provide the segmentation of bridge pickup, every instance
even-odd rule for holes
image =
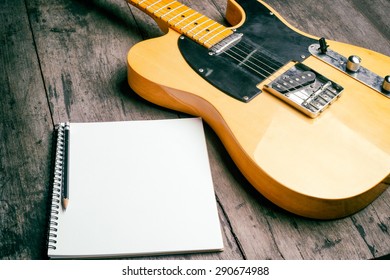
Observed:
[[[316,118],[336,100],[340,97],[343,88],[339,85],[333,82],[301,63],[297,63],[265,87],[268,91],[283,100],[308,116],[312,118]]]

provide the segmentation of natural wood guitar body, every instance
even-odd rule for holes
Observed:
[[[380,184],[390,173],[390,100],[367,86],[351,78],[346,74],[311,55],[302,62],[344,87],[344,92],[338,101],[317,118],[311,119],[268,92],[263,87],[270,81],[266,80],[257,86],[264,91],[247,104],[235,99],[222,92],[203,79],[188,65],[177,47],[177,43],[181,34],[169,28],[167,34],[161,37],[144,41],[131,48],[128,54],[128,82],[135,92],[150,102],[169,108],[202,117],[218,135],[232,158],[240,170],[253,186],[268,199],[284,209],[303,216],[321,219],[337,218],[351,214],[366,206],[385,190],[385,184]],[[361,57],[365,67],[379,75],[386,76],[390,70],[390,58],[381,54],[358,47],[333,41],[327,41],[332,49],[347,57],[352,53]],[[245,14],[235,1],[228,1],[227,18],[231,24],[239,26],[245,21]],[[293,30],[305,36],[315,38],[288,25],[275,11],[270,8],[276,16]]]

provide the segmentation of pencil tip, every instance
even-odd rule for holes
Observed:
[[[64,200],[63,198],[62,204],[64,209],[66,209],[68,205],[69,201],[69,199],[65,198]]]

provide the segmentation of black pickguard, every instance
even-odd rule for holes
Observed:
[[[278,68],[290,61],[301,61],[310,55],[308,47],[317,41],[299,34],[292,30],[271,13],[271,11],[256,0],[235,0],[244,10],[246,14],[246,21],[236,32],[244,34],[242,40],[235,46],[240,47],[240,44],[249,45],[258,52],[261,52],[261,70],[255,71],[249,67],[244,66],[224,53],[217,55],[210,55],[208,49],[185,37],[181,37],[178,43],[179,48],[183,56],[189,65],[200,75],[211,84],[227,94],[237,99],[245,102],[249,101],[261,92],[256,86],[258,84],[272,73]]]

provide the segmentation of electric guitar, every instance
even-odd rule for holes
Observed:
[[[385,184],[380,184],[390,172],[390,75],[390,58],[386,56],[366,49],[305,34],[291,26],[275,11],[261,0],[228,0],[226,18],[233,27],[226,27],[176,1],[168,0],[126,0],[153,17],[167,35],[138,43],[130,49],[127,59],[129,84],[135,92],[145,99],[155,104],[201,117],[213,128],[240,170],[252,185],[263,195],[278,206],[302,216],[320,219],[331,219],[349,215],[365,207],[385,190]]]

